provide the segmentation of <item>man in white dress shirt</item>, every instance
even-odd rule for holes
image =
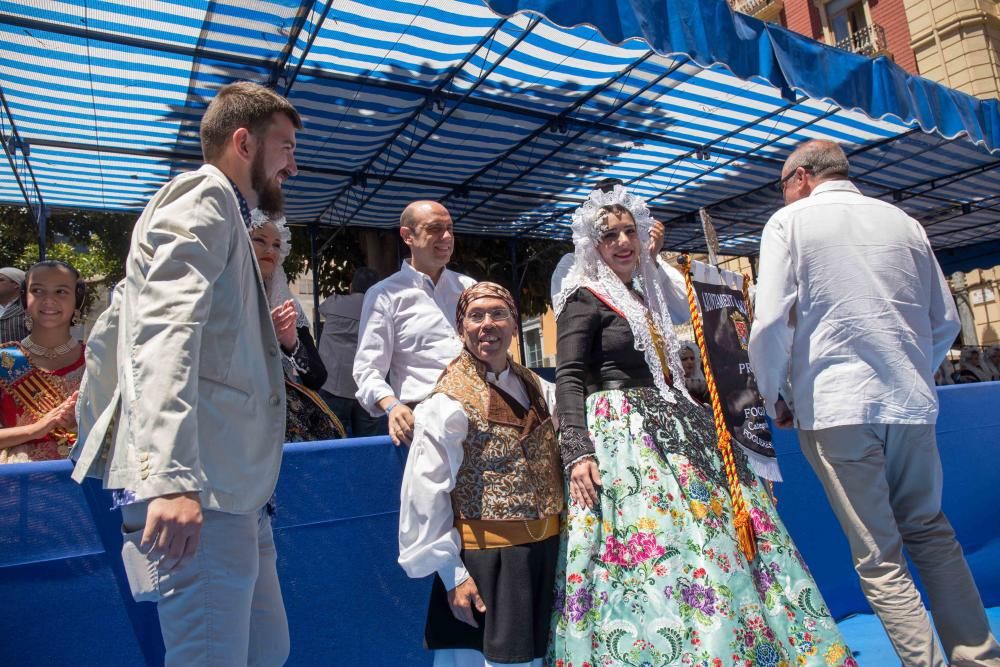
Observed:
[[[319,353],[327,372],[327,381],[319,391],[320,395],[342,423],[349,437],[364,437],[378,435],[383,420],[371,417],[355,398],[357,386],[353,378],[353,365],[358,346],[358,332],[365,293],[379,281],[376,272],[368,267],[360,267],[355,270],[348,295],[333,294],[321,303],[319,310],[324,320],[324,324],[318,347]]]
[[[947,284],[921,225],[894,205],[864,196],[848,179],[848,161],[841,147],[829,141],[806,141],[785,162],[780,183],[786,206],[773,215],[763,231],[754,323],[749,344],[750,359],[769,413],[779,426],[798,426],[802,450],[816,473],[848,539],[861,586],[905,666],[1000,665],[1000,648],[990,630],[980,597],[951,525],[941,510],[942,472],[934,428],[939,406],[932,376],[961,327]],[[945,653],[936,645],[931,624],[904,558],[904,546],[919,572]]]
[[[454,248],[453,224],[447,208],[433,201],[414,201],[401,214],[400,235],[411,252],[411,258],[404,262],[400,270],[374,286],[366,293],[362,309],[357,352],[354,362],[353,375],[358,387],[356,398],[372,416],[388,415],[389,434],[396,445],[409,444],[412,438],[413,420],[412,407],[428,395],[447,364],[458,355],[462,346],[455,329],[455,311],[459,295],[467,287],[475,283],[473,279],[446,269]]]
[[[425,646],[435,651],[435,667],[482,667],[496,664],[540,666],[547,647],[559,540],[559,516],[565,507],[558,443],[552,417],[553,387],[507,356],[517,317],[512,295],[500,285],[483,281],[462,292],[456,317],[465,348],[448,366],[430,395],[416,410],[416,429],[403,478],[399,530],[400,564],[411,578],[435,574],[425,634]]]

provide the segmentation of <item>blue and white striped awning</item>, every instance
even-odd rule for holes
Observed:
[[[726,253],[755,253],[761,227],[780,202],[771,187],[791,146],[806,138],[834,138],[849,150],[857,182],[867,193],[898,202],[924,223],[938,249],[1000,238],[1000,117],[995,103],[984,103],[906,74],[883,59],[868,61],[730,12],[724,0],[594,0],[576,3],[517,0],[0,0],[0,86],[5,104],[0,122],[11,163],[0,165],[0,201],[62,207],[137,211],[165,180],[200,163],[197,124],[207,101],[221,85],[240,78],[268,83],[291,99],[306,118],[297,153],[300,174],[286,184],[290,223],[393,227],[404,204],[415,198],[439,199],[450,208],[459,233],[566,238],[570,213],[602,177],[618,177],[649,200],[656,216],[668,224],[668,248],[694,250],[705,246],[695,211],[708,207]]]

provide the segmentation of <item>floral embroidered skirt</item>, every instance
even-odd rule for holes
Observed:
[[[856,665],[787,531],[778,517],[765,486],[751,473],[744,457],[736,452],[742,489],[757,535],[758,556],[749,564],[740,550],[733,525],[731,502],[709,412],[678,394],[676,404],[668,404],[653,387],[597,392],[587,398],[588,425],[595,447],[603,484],[599,506],[590,510],[571,502],[561,543],[555,607],[547,664],[554,667],[700,665],[709,666]]]

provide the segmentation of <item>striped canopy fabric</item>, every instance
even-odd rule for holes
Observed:
[[[864,60],[732,13],[723,0],[591,0],[580,3],[447,0],[0,0],[0,129],[8,161],[0,166],[0,202],[136,212],[166,180],[201,163],[197,123],[217,88],[236,79],[266,83],[290,98],[306,120],[297,152],[300,174],[285,184],[289,223],[391,228],[408,200],[439,199],[450,209],[459,233],[528,238],[568,238],[570,215],[600,179],[614,176],[648,199],[655,216],[666,224],[668,249],[703,250],[698,208],[705,207],[714,219],[724,254],[755,254],[762,226],[781,201],[773,187],[790,147],[807,138],[836,139],[849,152],[855,182],[870,195],[897,202],[923,223],[938,249],[1000,239],[1000,116],[995,105],[983,104],[878,63],[869,86],[842,82]],[[568,5],[572,15],[555,15]]]

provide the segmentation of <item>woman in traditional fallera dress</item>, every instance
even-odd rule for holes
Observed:
[[[66,458],[76,440],[75,403],[84,368],[83,347],[69,332],[83,302],[86,288],[77,271],[63,262],[45,260],[29,268],[22,285],[21,302],[30,321],[30,334],[21,341],[8,341],[0,346],[0,464],[37,461]]]
[[[290,251],[290,234],[283,217],[273,221],[257,209],[252,212],[250,236],[267,295],[277,336],[282,349],[286,381],[286,442],[295,442],[337,439],[345,437],[344,426],[317,392],[327,380],[327,373],[310,331],[310,323],[301,306],[292,296],[282,264]]]
[[[653,223],[645,204],[618,186],[609,192],[595,191],[573,217],[576,266],[555,303],[558,320],[557,400],[562,451],[571,499],[562,542],[548,665],[560,667],[611,665],[855,665],[854,661],[790,537],[778,517],[765,485],[754,475],[741,451],[733,451],[733,482],[738,486],[757,537],[742,547],[734,521],[733,499],[709,411],[689,398],[664,297],[666,287],[649,249],[649,231]]]

